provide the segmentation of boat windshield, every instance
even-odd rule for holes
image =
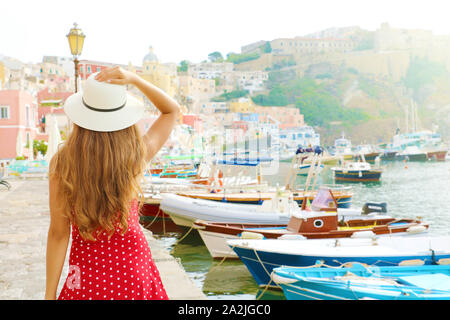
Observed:
[[[312,203],[311,204],[311,209],[314,211],[337,211],[337,204],[335,199],[332,194],[331,190],[327,188],[320,188]]]

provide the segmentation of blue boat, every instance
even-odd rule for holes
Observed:
[[[375,239],[365,238],[322,239],[296,240],[247,240],[243,239],[227,240],[228,245],[233,249],[252,275],[259,286],[276,286],[271,279],[271,273],[273,269],[281,266],[296,267],[306,267],[315,265],[318,260],[329,266],[339,266],[344,263],[351,262],[359,262],[374,266],[396,266],[410,260],[420,260],[426,265],[437,264],[440,259],[450,259],[450,236],[431,237],[427,236],[381,236]],[[365,236],[363,231],[359,236]]]
[[[285,296],[289,300],[355,300],[366,299],[389,300],[450,300],[450,265],[433,265],[382,267],[368,267],[356,262],[349,267],[324,267],[319,265],[308,268],[293,268],[285,267],[275,268],[272,275],[273,281],[282,287]]]

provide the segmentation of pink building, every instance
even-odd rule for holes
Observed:
[[[301,114],[299,109],[294,107],[290,107],[266,106],[267,107],[259,106],[255,106],[255,113],[259,114],[259,122],[265,123],[266,122],[271,122],[270,119],[271,118],[279,121],[279,129],[286,129],[298,127],[301,127],[305,125],[304,120],[304,116]]]
[[[46,88],[38,92],[37,96],[38,104],[38,125],[41,133],[46,132],[45,127],[45,118],[47,114],[51,114],[55,115],[58,122],[58,126],[61,130],[65,130],[68,125],[68,121],[63,109],[63,106],[66,99],[74,93],[72,92],[62,92],[58,91],[54,92],[50,92],[48,88]],[[47,138],[43,139],[47,141]]]
[[[82,80],[86,80],[90,75],[94,73],[99,72],[108,67],[120,66],[121,67],[125,69],[128,69],[128,65],[110,63],[108,62],[104,62],[89,60],[80,60],[79,62],[78,69],[79,75],[81,79]],[[140,67],[134,67],[135,70],[138,74],[142,72],[142,68]]]
[[[203,132],[203,122],[199,115],[193,114],[184,114],[182,115],[183,119],[183,124],[188,125],[196,131],[200,133]]]
[[[37,127],[36,125],[38,118],[37,106],[32,96],[27,92],[19,90],[0,90],[0,159],[13,159],[17,156],[16,152],[17,138],[21,133],[22,140],[21,140],[23,148],[23,156],[28,157],[30,150],[25,148],[30,137],[31,140],[35,139],[37,131]]]

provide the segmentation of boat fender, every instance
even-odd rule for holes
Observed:
[[[437,263],[437,264],[442,265],[450,265],[450,258],[442,258],[438,260]]]
[[[280,284],[290,284],[298,281],[298,279],[292,278],[288,278],[280,276],[274,273],[272,273],[271,276],[272,279],[275,283]]]
[[[416,225],[418,226],[412,226],[407,229],[406,232],[410,234],[415,234],[425,232],[427,230],[425,226],[421,225]]]
[[[358,231],[354,232],[351,236],[351,238],[371,238],[371,239],[375,237],[375,233],[369,230],[367,231]]]
[[[263,234],[252,232],[245,231],[241,233],[240,238],[243,239],[252,239],[263,240],[264,238]]]
[[[426,263],[422,260],[418,259],[412,259],[410,260],[404,260],[398,263],[400,264],[397,265],[402,266],[420,266],[425,264]]]

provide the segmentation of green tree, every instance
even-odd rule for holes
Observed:
[[[44,140],[34,140],[33,143],[33,152],[36,157],[38,151],[43,155],[45,155],[47,151],[48,147]]]
[[[208,55],[208,59],[212,62],[222,62],[224,60],[222,54],[220,52],[216,51],[214,52],[213,52]]]
[[[189,61],[185,60],[182,60],[179,65],[178,67],[177,65],[177,71],[180,72],[187,72],[189,64]]]

